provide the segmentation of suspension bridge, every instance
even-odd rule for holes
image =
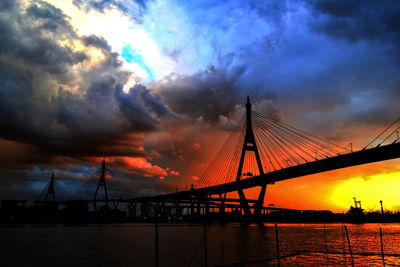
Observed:
[[[100,171],[100,178],[93,198],[81,201],[93,203],[96,210],[99,202],[105,203],[106,207],[110,203],[127,203],[128,211],[131,216],[140,216],[148,218],[160,216],[199,216],[212,214],[218,214],[223,216],[228,213],[247,217],[263,215],[276,208],[263,206],[268,185],[281,181],[348,167],[399,158],[400,154],[400,144],[398,134],[398,119],[390,125],[378,136],[362,149],[357,151],[340,146],[286,124],[277,118],[265,115],[252,110],[252,105],[248,96],[246,106],[246,113],[239,123],[240,127],[232,132],[195,185],[188,190],[167,194],[121,199],[108,199],[107,186],[105,176],[106,168],[104,159]],[[45,198],[40,203],[51,201],[55,202],[54,175],[44,191]],[[258,197],[251,199],[244,193],[246,189],[259,188]],[[103,199],[98,199],[99,191],[103,191]]]

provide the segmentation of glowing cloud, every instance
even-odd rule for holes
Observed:
[[[46,1],[61,9],[66,15],[70,17],[70,22],[79,35],[94,35],[103,37],[115,52],[119,53],[124,61],[123,67],[128,71],[132,71],[141,82],[148,82],[156,78],[161,78],[174,71],[174,66],[173,61],[167,56],[162,54],[161,50],[154,40],[150,37],[151,33],[154,29],[154,25],[149,27],[139,24],[120,10],[112,7],[105,9],[101,12],[95,9],[88,9],[90,10],[81,9],[74,5],[72,1],[58,1],[48,0]],[[131,86],[136,84],[137,80],[133,79],[127,83]]]

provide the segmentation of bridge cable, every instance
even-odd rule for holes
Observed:
[[[305,139],[304,142],[310,143],[317,147],[321,149],[322,148],[326,150],[328,150],[334,153],[339,153],[338,150],[336,150],[324,144],[319,141],[314,140],[302,133],[304,133],[305,132],[299,133],[289,128],[284,125],[274,124],[276,123],[263,119],[263,121],[271,125],[277,126],[283,128],[284,131],[288,131],[298,137],[298,138]],[[324,141],[330,144],[333,144],[328,141],[318,138],[319,140]],[[342,149],[346,150],[346,149],[336,145],[334,145]]]
[[[330,155],[330,153],[340,154],[340,151],[339,151],[328,146],[324,144],[319,141],[312,140],[312,139],[303,135],[304,134],[297,133],[288,128],[283,126],[285,128],[281,129],[287,136],[292,139],[297,139],[297,142],[300,142],[304,144],[304,145],[311,146],[315,149],[319,150],[319,152],[325,151],[329,153],[324,155]],[[276,129],[280,129],[280,128],[275,127],[278,126],[268,121],[265,122],[272,126]],[[290,134],[286,132],[289,130]],[[307,140],[302,140],[305,139]]]
[[[400,126],[398,127],[387,136],[378,146],[382,145],[386,140],[390,137],[397,131],[398,131],[398,130],[400,127]]]
[[[211,183],[213,184],[223,179],[223,177],[227,171],[227,168],[230,163],[234,153],[228,153],[231,146],[232,141],[235,140],[234,138],[237,134],[242,132],[244,127],[242,127],[240,131],[233,131],[229,136],[216,154],[211,162],[206,169],[202,174],[198,183],[196,184],[196,188],[204,187]],[[244,114],[239,121],[239,125],[243,125],[242,123],[244,120]],[[219,172],[215,173],[215,171],[217,168]]]
[[[300,157],[304,159],[301,155],[296,152],[292,147],[288,146],[288,144],[282,140],[279,136],[280,135],[275,134],[272,130],[271,133],[271,134],[277,138],[280,142],[289,148],[289,149],[290,150],[294,151],[292,152],[298,155]],[[288,151],[289,156],[292,158],[293,158],[293,156],[290,152],[290,151]],[[300,163],[296,160],[294,161],[298,164]],[[289,140],[288,140],[289,142],[291,141]]]
[[[367,148],[369,146],[374,142],[383,134],[390,128],[398,121],[400,120],[400,117],[398,118],[387,127],[376,137],[368,144],[361,150],[363,150]]]
[[[333,143],[329,141],[318,137],[314,135],[301,130],[289,125],[275,119],[274,119],[271,117],[263,115],[255,111],[253,112],[257,114],[262,118],[275,122],[275,123],[280,125],[285,128],[290,129],[291,129],[295,132],[299,132],[299,136],[300,134],[300,133],[306,138],[310,139],[311,136],[312,137],[320,141],[324,142],[329,143],[329,144],[344,150],[348,151],[350,150],[343,147]],[[307,137],[308,135],[309,137]]]

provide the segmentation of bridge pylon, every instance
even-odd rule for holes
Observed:
[[[106,170],[105,165],[105,159],[103,159],[101,169],[101,174],[100,179],[95,192],[93,200],[93,204],[95,209],[97,210],[97,206],[96,203],[97,197],[100,187],[103,187],[104,191],[105,199],[105,203],[107,207],[108,205],[108,199],[107,188],[105,178],[105,174]]]
[[[48,201],[48,199],[50,195],[52,196],[52,200],[55,201],[55,197],[54,180],[54,172],[53,172],[50,180],[48,186],[46,194],[44,200],[47,201]]]
[[[249,96],[248,95],[246,106],[246,132],[245,136],[242,150],[237,174],[236,181],[239,181],[242,173],[244,161],[247,152],[253,152],[256,159],[258,169],[260,176],[264,174],[259,153],[253,131],[252,126],[251,105]],[[264,202],[264,198],[266,190],[266,185],[262,185],[257,201],[254,205],[253,215],[257,216],[261,214],[261,209]],[[250,207],[242,189],[238,189],[239,198],[245,215],[248,216],[252,215]]]

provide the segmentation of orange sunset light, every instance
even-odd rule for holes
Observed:
[[[331,196],[331,201],[336,205],[344,209],[348,209],[353,204],[353,197],[355,197],[362,202],[362,207],[367,211],[372,210],[378,210],[380,207],[379,201],[382,200],[385,209],[392,210],[397,210],[399,207],[398,203],[400,203],[400,196],[398,192],[400,187],[400,171],[373,175],[366,177],[355,177],[341,182],[334,190]]]

